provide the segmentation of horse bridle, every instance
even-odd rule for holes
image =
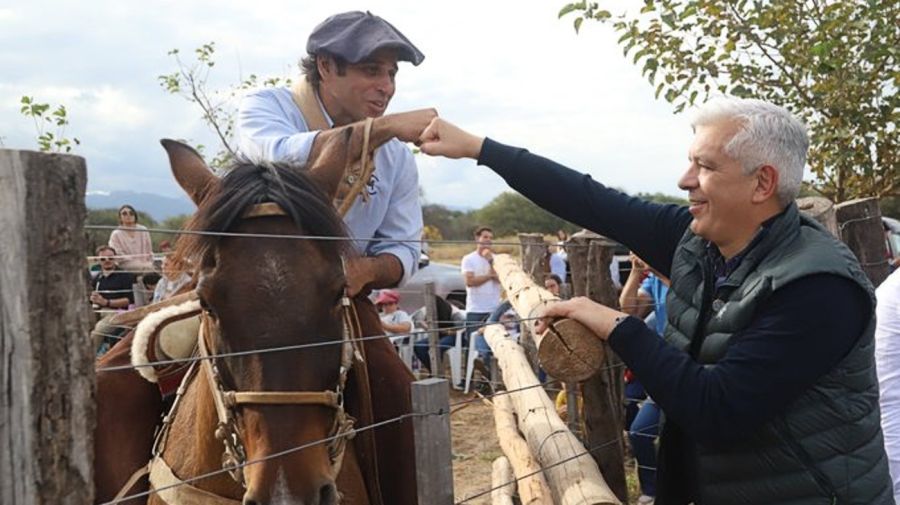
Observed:
[[[355,419],[348,414],[344,407],[344,392],[349,372],[352,367],[354,358],[362,360],[357,338],[361,333],[353,305],[345,289],[341,299],[342,325],[342,348],[338,382],[334,390],[316,391],[237,391],[228,389],[222,380],[220,372],[209,351],[209,339],[217,336],[218,328],[207,309],[201,312],[201,325],[198,343],[201,366],[214,400],[218,421],[215,435],[224,445],[222,464],[236,482],[245,487],[243,468],[247,462],[243,441],[236,419],[236,410],[245,405],[312,405],[329,407],[335,410],[334,421],[328,436],[327,446],[334,479],[339,474],[347,442],[355,435],[354,427]],[[276,203],[264,203],[256,205],[243,214],[244,218],[287,215]]]

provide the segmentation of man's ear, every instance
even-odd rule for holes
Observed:
[[[330,57],[322,55],[316,55],[315,58],[316,64],[320,78],[324,80],[332,75],[330,74],[334,72],[335,67],[334,62]]]
[[[773,197],[777,197],[777,192],[779,184],[779,173],[772,165],[764,165],[755,172],[756,182],[756,187],[753,192],[752,203],[763,203]]]

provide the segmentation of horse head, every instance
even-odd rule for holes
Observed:
[[[346,363],[347,349],[339,343],[344,339],[344,271],[345,241],[289,237],[302,236],[344,237],[343,224],[330,203],[340,179],[325,167],[343,163],[350,135],[338,132],[317,148],[320,154],[310,170],[274,165],[236,164],[222,178],[215,176],[192,148],[174,141],[163,140],[176,179],[199,208],[179,243],[177,255],[191,261],[198,271],[197,293],[204,309],[202,338],[212,356],[227,355],[208,360],[214,367],[219,388],[237,393],[233,398],[245,398],[229,405],[237,440],[237,463],[250,462],[243,468],[244,504],[307,504],[330,505],[339,501],[334,481],[340,464],[333,443],[314,443],[334,436],[343,410],[336,395],[332,406],[320,396],[314,401],[293,400],[280,402],[272,399],[291,397],[289,393],[340,393],[342,360]],[[205,408],[199,408],[222,430],[210,386]],[[222,443],[213,444],[222,455]]]

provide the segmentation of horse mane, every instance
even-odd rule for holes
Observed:
[[[298,227],[297,234],[332,237],[345,237],[346,233],[343,223],[334,208],[329,198],[305,170],[292,165],[278,163],[264,166],[243,162],[239,162],[232,165],[199,205],[198,211],[186,225],[184,230],[196,232],[227,232],[240,220],[244,212],[257,203],[277,203]],[[175,253],[176,259],[198,266],[217,245],[222,236],[213,234],[187,233],[179,237]],[[347,250],[347,240],[324,240],[319,242],[327,255],[343,255]]]

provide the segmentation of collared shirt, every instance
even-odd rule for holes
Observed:
[[[403,266],[404,274],[401,284],[417,271],[421,247],[420,240],[423,227],[422,212],[418,194],[418,174],[411,150],[397,139],[392,139],[375,150],[373,181],[367,188],[369,201],[356,200],[343,220],[358,252],[370,256],[386,253],[396,256]],[[239,152],[252,162],[269,161],[305,164],[318,131],[311,131],[293,100],[291,90],[287,88],[266,88],[247,94],[241,102],[238,119],[239,139]],[[328,124],[333,126],[333,121],[322,107]]]

